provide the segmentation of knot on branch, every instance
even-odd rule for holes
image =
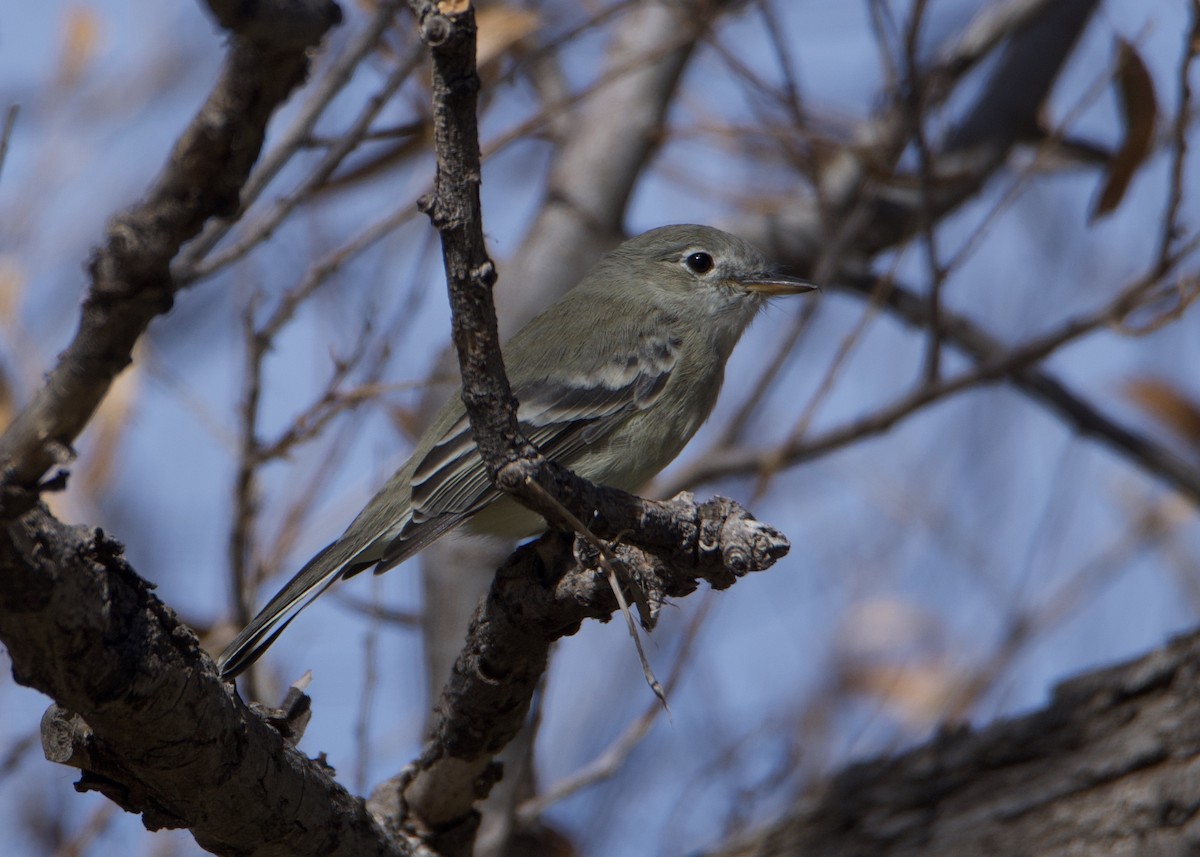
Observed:
[[[41,735],[44,754],[47,760],[76,768],[82,772],[75,789],[79,792],[97,791],[128,812],[141,815],[147,830],[177,829],[189,826],[187,821],[167,806],[152,793],[127,776],[129,760],[94,733],[90,725],[79,715],[55,703],[44,712],[41,723]]]
[[[417,210],[428,217],[435,228],[444,233],[462,227],[464,220],[461,207],[438,192],[434,191],[420,196],[416,202]]]
[[[620,538],[604,546],[604,556],[598,546],[586,537],[576,537],[572,556],[586,574],[584,583],[566,575],[577,601],[602,607],[594,616],[605,619],[604,610],[612,610],[602,576],[593,574],[608,561],[614,562],[628,598],[636,604],[644,627],[653,628],[663,604],[671,597],[683,597],[694,591],[703,579],[715,589],[725,589],[747,573],[766,570],[791,549],[787,538],[774,528],[757,520],[736,502],[720,496],[698,505],[690,493],[684,492],[666,502],[653,504],[656,514],[670,518],[668,527],[677,537],[673,547],[660,551],[623,543]],[[661,537],[665,520],[650,521],[650,530]],[[567,589],[560,582],[560,592]]]
[[[146,302],[146,311],[153,315],[168,312],[173,303],[169,264],[173,248],[165,244],[147,217],[139,217],[133,212],[125,212],[110,223],[107,244],[93,250],[88,266],[93,283],[85,306],[106,306],[116,301],[135,299]]]
[[[483,289],[490,290],[495,284],[498,276],[494,265],[490,259],[471,269],[470,274],[471,282],[478,287]]]
[[[734,501],[721,497],[714,497],[697,507],[697,564],[702,569],[712,568],[705,576],[715,589],[728,588],[737,578],[749,573],[766,569],[789,552],[790,544],[786,537],[773,527],[755,519],[753,515]]]
[[[421,23],[421,39],[432,48],[442,46],[453,36],[454,26],[450,19],[440,14],[430,14]]]

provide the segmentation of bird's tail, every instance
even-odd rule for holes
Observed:
[[[221,654],[217,662],[222,677],[231,678],[236,677],[260,657],[299,612],[321,594],[340,577],[352,575],[374,564],[376,560],[362,561],[358,552],[348,551],[346,541],[339,539],[318,552],[236,637]]]

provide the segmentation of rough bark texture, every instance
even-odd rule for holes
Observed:
[[[716,857],[769,857],[817,853],[829,857],[976,857],[1008,857],[1084,855],[1091,857],[1179,857],[1200,853],[1200,634],[1190,634],[1141,659],[1064,681],[1044,709],[976,731],[950,728],[925,745],[893,758],[865,762],[846,769],[819,791],[800,800],[789,818],[712,854]]]
[[[453,337],[463,381],[463,399],[480,454],[494,483],[549,520],[571,529],[561,510],[587,522],[600,538],[623,537],[635,546],[673,553],[701,543],[711,544],[703,511],[686,499],[651,504],[625,492],[591,484],[546,458],[521,435],[516,418],[516,402],[505,374],[491,290],[497,276],[484,246],[479,192],[480,168],[476,114],[475,21],[470,4],[453,13],[443,4],[414,0],[411,4],[432,57],[432,91],[437,168],[433,192],[420,203],[440,233],[452,311]],[[553,622],[555,632],[537,646],[527,644],[547,633],[526,607],[519,622],[486,623],[484,644],[474,642],[481,629],[478,617],[440,708],[431,748],[423,757],[412,782],[399,786],[415,828],[432,836],[444,853],[467,852],[479,819],[473,803],[487,794],[496,777],[492,758],[518,731],[544,666],[548,642],[566,632]],[[786,540],[772,531],[765,537],[771,547],[723,545],[719,555],[728,565],[726,576],[771,564],[788,549]],[[461,687],[463,673],[481,675],[471,653],[508,651],[505,670],[490,665],[485,680]],[[505,696],[501,702],[484,691],[498,685]],[[562,554],[559,569],[569,568],[570,557]]]
[[[495,777],[493,758],[520,730],[547,662],[551,642],[576,632],[585,618],[605,621],[619,609],[604,572],[598,569],[596,552],[586,541],[561,533],[552,533],[516,552],[498,572],[486,599],[476,612],[465,645],[438,706],[438,718],[430,744],[412,772],[405,796],[424,825],[440,833],[476,823],[471,811],[475,801],[486,793]],[[632,588],[626,599],[647,604],[642,620],[649,626],[666,598],[688,596],[703,578],[715,589],[724,589],[745,573],[767,569],[787,551],[787,542],[777,531],[758,522],[736,504],[719,498],[697,506],[688,494],[673,500],[676,521],[688,521],[690,534],[671,551],[654,558],[631,546],[617,546],[610,551],[623,579]]]
[[[217,677],[192,635],[123,560],[120,547],[98,531],[61,525],[36,504],[37,482],[70,448],[151,319],[169,309],[177,289],[167,265],[205,222],[233,212],[272,113],[307,73],[309,50],[340,14],[332,3],[286,0],[252,4],[211,1],[217,19],[235,31],[222,77],[142,203],[117,218],[89,266],[93,279],[76,336],[38,396],[0,439],[0,632],[18,680],[55,698],[41,730],[47,758],[82,769],[81,790],[98,790],[154,828],[186,826],[214,854],[393,854],[426,847],[405,834],[410,821],[444,854],[466,853],[475,835],[473,806],[495,781],[494,755],[520,726],[551,641],[613,611],[611,592],[594,569],[572,565],[589,551],[556,533],[510,558],[477,615],[438,712],[433,741],[411,770],[379,790],[368,809],[333,781],[326,767],[294,750],[278,727],[251,713]],[[975,732],[954,729],[899,757],[856,765],[803,799],[793,816],[720,854],[1182,854],[1200,851],[1195,814],[1200,802],[1196,676],[1200,639],[1191,636],[1137,662],[1066,682],[1046,709]],[[471,12],[449,13],[463,4],[412,1],[434,55],[440,177],[426,208],[443,233],[468,403],[484,455],[504,486],[521,494],[531,479],[605,536],[631,534],[617,557],[651,602],[692,591],[701,576],[720,589],[745,572],[765,568],[787,548],[780,536],[724,501],[651,503],[590,485],[543,461],[519,437],[499,355],[490,291],[495,278],[480,232]],[[935,161],[928,199],[882,181],[909,145],[911,130],[900,106],[885,114],[822,169],[821,199],[739,224],[736,230],[807,270],[825,254],[865,259],[910,237],[923,216],[939,217],[983,189],[1020,141],[1039,132],[1035,120],[1053,81],[1096,4],[1091,0],[1022,3],[1018,18],[999,20],[930,74],[954,80],[1003,40],[1009,47]],[[572,128],[521,262],[567,285],[619,230],[628,196],[650,158],[674,89],[700,32],[726,4],[672,2],[642,7],[649,23],[617,40],[611,69],[631,62],[637,70],[608,87],[591,112],[608,136],[590,135],[586,121]],[[1063,412],[1074,426],[1110,439],[1139,465],[1196,495],[1194,472],[1112,423],[1103,423],[1053,378],[1027,366],[1012,373],[1019,385]],[[984,363],[998,351],[985,332],[942,313],[939,334]],[[929,327],[925,306],[896,290],[886,306]],[[822,206],[852,223],[841,236],[825,235]],[[524,498],[553,519],[556,510],[526,492]],[[593,172],[597,150],[613,162]],[[679,40],[654,49],[674,29]]]
[[[121,547],[99,531],[64,525],[37,508],[0,532],[0,631],[18,682],[42,691],[57,701],[43,718],[42,737],[47,759],[81,769],[78,791],[99,790],[128,812],[140,813],[148,830],[188,827],[202,847],[217,854],[258,855],[388,855],[405,853],[320,763],[307,759],[237,699],[232,685],[221,682],[195,636],[124,561]]]

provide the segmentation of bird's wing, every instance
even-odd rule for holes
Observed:
[[[464,414],[416,464],[411,476],[411,508],[391,482],[378,494],[341,537],[314,556],[231,643],[217,660],[223,676],[234,677],[257,659],[298,613],[335,581],[374,566],[381,572],[412,556],[497,496],[479,456],[468,420]],[[602,438],[631,413],[650,407],[662,394],[677,361],[678,340],[664,336],[643,336],[633,354],[597,365],[590,373],[556,378],[543,377],[517,384],[515,392],[520,403],[518,417],[523,433],[548,457],[568,464],[576,451]],[[403,470],[392,481],[407,479]]]
[[[607,360],[589,372],[573,376],[541,377],[518,384],[514,391],[519,401],[518,420],[527,438],[549,458],[568,464],[578,451],[602,438],[631,413],[651,407],[661,396],[676,365],[679,343],[674,337],[654,335],[641,337],[635,352]],[[480,459],[469,423],[464,414],[416,465],[412,479],[413,524],[431,521],[445,515],[467,514],[496,496]]]

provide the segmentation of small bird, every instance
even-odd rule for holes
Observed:
[[[760,252],[739,237],[699,224],[657,228],[629,240],[604,257],[578,285],[524,327],[502,348],[523,434],[547,456],[593,482],[634,492],[673,460],[711,412],[724,378],[725,363],[743,332],[770,296],[808,292],[818,287],[806,281],[774,273]],[[544,530],[544,519],[492,487],[476,446],[460,394],[457,390],[422,436],[413,453],[336,540],[315,555],[232,642],[217,660],[222,676],[235,677],[261,656],[296,614],[335,582],[374,566],[377,574],[391,569],[461,524],[468,532],[518,538]]]

